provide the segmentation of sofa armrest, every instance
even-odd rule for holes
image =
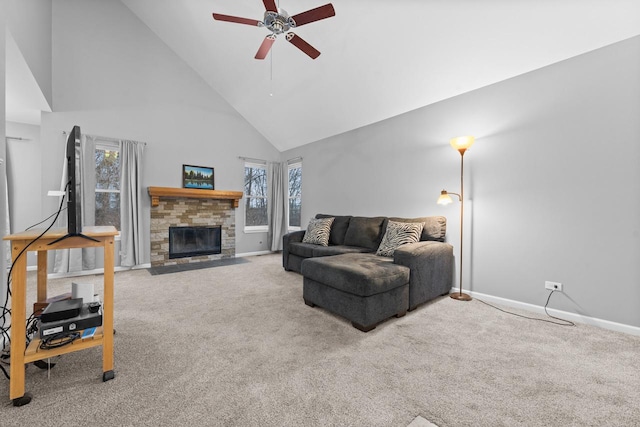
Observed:
[[[283,236],[283,245],[284,243],[297,242],[302,242],[304,235],[306,230],[299,230],[297,231],[291,232]]]
[[[283,235],[283,266],[285,270],[289,271],[291,269],[288,267],[289,261],[290,243],[297,242],[302,242],[306,230],[301,230],[293,232]]]
[[[453,247],[448,243],[432,241],[424,241],[403,245],[394,251],[394,263],[410,268],[409,299],[409,310],[414,309],[417,305],[449,292],[452,286],[454,262],[453,253]]]

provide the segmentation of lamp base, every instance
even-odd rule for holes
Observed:
[[[461,301],[468,301],[472,300],[472,297],[470,295],[460,292],[455,292],[453,293],[449,294],[450,298],[455,299]]]

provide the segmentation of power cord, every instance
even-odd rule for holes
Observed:
[[[29,230],[43,223],[55,215],[58,215],[63,211],[67,209],[67,207],[64,207],[53,213],[49,216],[43,220],[26,228],[25,231]],[[54,222],[55,224],[55,219]]]
[[[551,297],[556,290],[552,290],[549,294],[546,302],[544,308],[546,315],[551,318],[560,321],[558,322],[551,320],[532,317],[527,316],[505,310],[477,298],[474,298],[478,301],[499,311],[519,317],[532,320],[550,323],[561,326],[567,326],[576,327],[575,323],[571,322],[571,321],[553,316],[548,313],[547,308]]]
[[[5,354],[0,355],[0,362],[6,364],[10,363],[8,361],[10,357],[9,353],[5,353]],[[0,371],[1,369],[7,379],[10,379],[9,373],[7,371],[0,363]]]
[[[72,343],[82,335],[78,332],[74,332],[70,333],[67,332],[58,334],[42,338],[39,348],[45,350],[49,349],[53,349],[65,346]]]
[[[0,307],[1,311],[0,318],[0,336],[4,336],[4,344],[5,348],[10,345],[11,339],[9,332],[11,325],[6,326],[7,316],[11,316],[11,310],[7,307],[9,299],[11,295],[11,279],[14,266],[16,262],[27,250],[31,245],[37,241],[53,227],[63,209],[65,196],[63,196],[58,209],[52,222],[42,233],[27,244],[12,261],[7,277],[5,299],[4,304]],[[33,330],[34,324],[28,324],[34,320],[32,319],[35,313],[27,320],[27,340],[30,341],[29,330]],[[27,230],[40,224],[53,216],[54,214],[52,214],[44,220],[27,228]],[[5,369],[0,364],[0,368],[9,380],[9,376]],[[65,187],[65,194],[69,185],[69,181]]]

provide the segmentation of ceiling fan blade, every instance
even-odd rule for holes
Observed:
[[[263,0],[264,5],[267,11],[278,12],[277,6],[275,0]]]
[[[316,59],[320,54],[320,52],[300,37],[294,33],[290,32],[286,34],[287,41],[288,41],[299,49],[313,59]]]
[[[221,14],[213,13],[213,18],[216,20],[224,21],[243,24],[255,26],[259,26],[262,22],[254,19],[244,18],[226,15]]]
[[[313,22],[335,16],[335,12],[334,8],[331,3],[318,7],[298,14],[291,17],[295,23],[297,27]]]
[[[256,54],[255,59],[261,59],[259,60],[265,59],[271,48],[276,39],[277,38],[273,35],[271,34],[266,36]]]

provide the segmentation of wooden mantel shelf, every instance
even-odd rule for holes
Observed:
[[[161,187],[148,187],[148,192],[152,200],[151,206],[155,207],[159,205],[160,197],[182,198],[220,199],[232,201],[233,208],[237,208],[239,204],[239,200],[243,197],[243,192],[233,191],[207,190],[203,189],[185,188]]]

